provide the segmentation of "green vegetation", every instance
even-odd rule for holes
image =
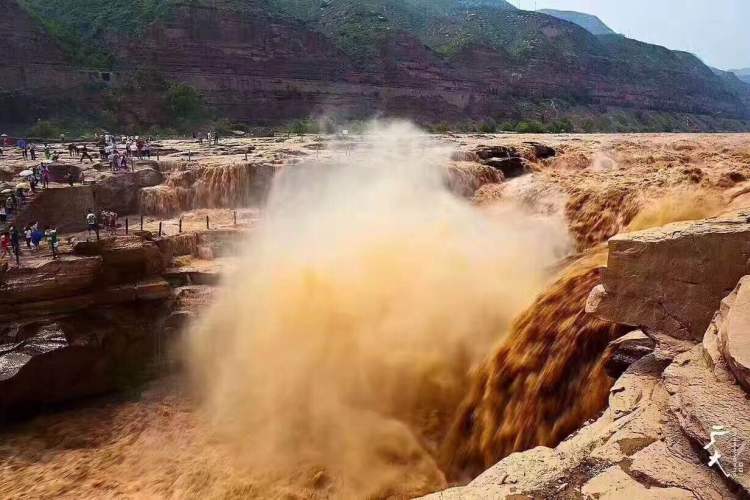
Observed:
[[[55,37],[70,56],[74,63],[83,66],[102,69],[111,68],[115,62],[114,57],[107,48],[108,37],[131,36],[139,34],[151,23],[167,15],[176,0],[38,0],[18,0],[19,4],[41,23],[50,34]]]
[[[63,130],[55,123],[48,120],[41,120],[29,129],[28,135],[31,137],[46,139],[58,139]]]

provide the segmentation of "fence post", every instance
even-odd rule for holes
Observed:
[[[159,222],[158,237],[160,237],[162,236],[162,221]]]
[[[181,235],[182,231],[182,217],[180,217],[179,220],[179,232]]]
[[[208,231],[210,229],[209,216],[206,216],[206,227]]]
[[[125,227],[125,234],[128,235],[129,233],[129,220],[126,216]]]
[[[141,213],[140,218],[140,230],[143,231],[144,221],[144,217]]]

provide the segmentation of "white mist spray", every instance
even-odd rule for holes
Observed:
[[[220,434],[239,444],[238,459],[293,468],[312,463],[324,469],[337,495],[358,497],[420,494],[443,486],[445,480],[432,457],[465,390],[469,367],[485,355],[506,330],[513,318],[533,300],[548,278],[547,270],[569,246],[563,221],[537,218],[511,207],[483,212],[448,192],[442,180],[450,152],[431,145],[418,130],[407,124],[372,125],[363,144],[336,162],[292,166],[277,179],[262,224],[247,245],[238,273],[228,279],[228,290],[209,311],[190,339],[190,358],[194,378]]]

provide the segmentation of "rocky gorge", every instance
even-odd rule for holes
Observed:
[[[263,227],[198,230],[163,237],[150,231],[93,242],[70,240],[61,259],[7,270],[0,307],[5,324],[0,352],[0,411],[13,417],[52,404],[56,410],[2,429],[0,471],[13,475],[13,482],[0,482],[0,495],[14,499],[24,494],[86,498],[112,495],[246,498],[290,495],[300,498],[338,498],[351,491],[373,491],[377,498],[411,498],[444,489],[433,498],[741,498],[748,495],[743,443],[750,424],[746,313],[750,223],[746,200],[750,161],[746,136],[647,135],[637,136],[526,136],[460,135],[425,138],[430,146],[416,151],[449,151],[439,178],[451,195],[470,207],[474,217],[508,218],[507,202],[528,211],[510,214],[548,231],[536,246],[550,246],[556,235],[547,225],[549,216],[569,229],[563,259],[552,262],[544,282],[515,313],[515,321],[502,329],[492,328],[493,338],[473,368],[454,379],[444,377],[466,365],[463,358],[447,372],[433,358],[421,383],[414,415],[355,398],[356,421],[382,436],[366,462],[372,473],[385,461],[397,474],[350,477],[338,462],[301,452],[294,460],[259,464],[243,445],[215,430],[192,388],[177,373],[154,372],[153,360],[173,363],[170,343],[232,284],[238,250],[263,235]],[[155,185],[128,184],[129,203],[162,217],[216,214],[219,209],[263,203],[269,179],[279,175],[316,172],[316,163],[347,156],[358,147],[371,156],[387,156],[388,150],[365,144],[346,146],[331,137],[232,139],[218,148],[170,140],[161,146],[174,151],[147,168]],[[320,286],[328,292],[298,306],[315,313],[337,293],[312,272],[301,289]],[[188,190],[184,203],[142,202],[155,189],[180,201],[177,188]],[[290,431],[307,429],[306,421],[274,414],[273,422],[293,422]],[[267,299],[262,288],[253,288],[253,304],[232,293],[248,309]],[[226,351],[219,366],[205,364],[217,377],[235,357]],[[135,386],[135,397],[125,401],[105,395]],[[373,414],[386,416],[391,426],[373,428]],[[352,329],[357,315],[330,320]],[[322,429],[350,429],[337,420],[325,421]],[[425,272],[417,259],[406,261],[412,271]],[[296,301],[289,310],[283,321],[296,319]],[[388,370],[397,373],[406,365],[400,358]],[[721,467],[707,464],[717,449]],[[408,401],[412,392],[401,390],[396,401]],[[232,313],[218,317],[230,329]],[[92,172],[97,183],[115,182]],[[438,247],[430,246],[433,260],[441,257]],[[306,321],[308,336],[319,323]],[[355,288],[367,296],[360,278]],[[362,215],[346,211],[344,220]],[[302,398],[301,408],[315,408]]]

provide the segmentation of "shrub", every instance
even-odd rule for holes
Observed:
[[[545,126],[541,123],[537,121],[520,121],[516,127],[516,131],[520,133],[543,133],[546,131]]]
[[[29,129],[28,135],[31,137],[45,138],[48,139],[54,138],[58,138],[62,132],[60,128],[51,122],[47,120],[39,120],[36,124]]]
[[[490,119],[481,123],[479,127],[479,131],[482,133],[495,133],[497,129],[497,125],[495,121],[491,119]]]
[[[165,96],[165,106],[170,119],[176,122],[191,123],[202,120],[206,115],[201,95],[192,87],[182,84],[174,83],[169,86]]]

